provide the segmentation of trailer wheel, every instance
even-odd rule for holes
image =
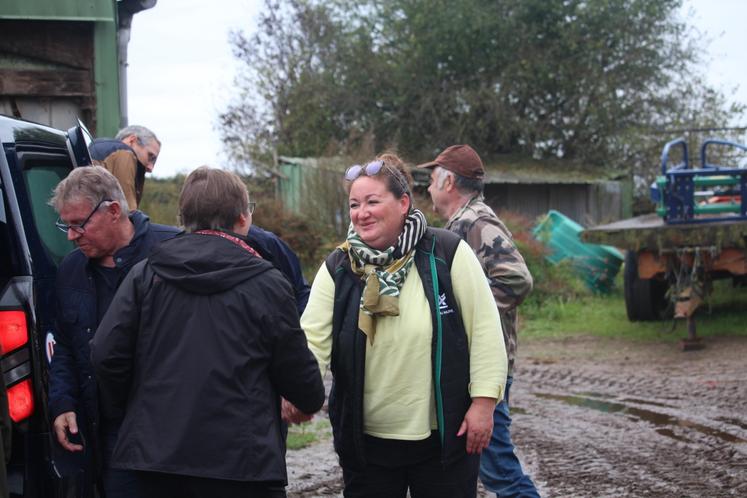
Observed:
[[[666,294],[669,284],[664,280],[654,279],[639,279],[638,272],[637,254],[632,251],[628,251],[625,258],[624,281],[624,294],[627,314],[629,321],[651,321],[663,319],[668,306]]]

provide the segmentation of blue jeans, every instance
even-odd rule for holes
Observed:
[[[497,404],[493,415],[494,423],[493,431],[489,447],[483,450],[480,463],[480,478],[485,488],[494,493],[499,497],[526,497],[539,498],[539,495],[530,477],[524,473],[520,462],[515,453],[509,430],[511,422],[509,411],[509,393],[512,382],[512,376],[507,377],[504,400]]]

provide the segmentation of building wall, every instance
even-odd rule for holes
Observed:
[[[96,136],[113,136],[120,127],[121,116],[119,88],[117,33],[117,0],[0,0],[0,113],[18,117],[64,129],[75,126],[79,117]]]
[[[281,161],[279,168],[280,175],[278,179],[277,192],[285,208],[290,211],[317,221],[333,229],[339,236],[344,237],[349,224],[347,195],[342,178],[342,172],[338,169],[331,167],[322,160],[289,158]]]
[[[487,203],[496,211],[507,210],[519,213],[533,219],[545,214],[552,209],[556,210],[585,226],[591,226],[601,223],[618,220],[629,216],[629,202],[627,209],[625,200],[627,193],[622,182],[608,181],[595,183],[577,184],[490,184],[485,186],[485,195]]]
[[[599,181],[573,184],[529,183],[490,183],[485,186],[486,201],[495,211],[508,210],[522,214],[531,219],[535,219],[554,209],[587,227],[631,217],[631,190],[624,181]],[[278,194],[284,205],[290,211],[317,219],[334,228],[340,235],[344,235],[348,223],[347,196],[341,179],[344,168],[330,159],[281,158],[279,169]],[[428,176],[421,173],[415,189],[427,197]]]

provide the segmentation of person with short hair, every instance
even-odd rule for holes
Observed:
[[[506,357],[497,310],[478,262],[468,245],[449,231],[428,227],[424,214],[413,206],[412,195],[399,157],[387,153],[364,165],[354,165],[346,171],[351,222],[346,240],[328,256],[313,281],[309,302],[300,322],[322,370],[331,365],[333,382],[328,404],[335,445],[343,472],[345,497],[406,497],[409,488],[411,496],[454,498],[475,496],[480,452],[487,446],[492,429],[492,415],[496,400],[502,398],[506,371]]]
[[[536,488],[530,477],[524,473],[520,462],[515,454],[509,431],[511,420],[509,412],[509,395],[517,346],[517,307],[532,290],[533,280],[523,258],[514,244],[511,233],[483,199],[483,180],[485,173],[482,161],[477,153],[468,145],[456,145],[446,148],[434,161],[418,166],[431,170],[431,181],[428,189],[436,212],[447,221],[445,228],[459,235],[475,252],[492,291],[495,306],[499,311],[508,357],[508,375],[503,400],[497,404],[493,417],[493,431],[489,445],[482,454],[480,468],[480,478],[486,488],[501,497],[508,496],[539,497]]]
[[[83,459],[85,468],[82,496],[91,496],[93,483],[99,479],[99,469],[103,468],[103,484],[107,498],[136,496],[134,480],[129,474],[110,468],[110,457],[119,428],[121,418],[101,416],[99,411],[97,387],[90,359],[89,343],[124,277],[135,264],[147,256],[152,248],[161,241],[174,236],[179,230],[174,227],[152,224],[142,212],[128,210],[128,203],[116,178],[103,167],[81,167],[73,170],[55,189],[50,203],[60,216],[57,225],[77,247],[63,259],[57,271],[55,297],[56,321],[54,333],[55,345],[49,373],[49,408],[56,440],[63,449],[61,459],[70,461],[72,467]],[[84,451],[84,458],[75,457]]]
[[[144,126],[132,125],[119,130],[114,139],[108,138],[96,138],[89,147],[89,152],[94,164],[102,166],[113,174],[118,180],[124,193],[131,210],[138,209],[142,196],[146,172],[151,174],[161,150],[161,143],[153,132]]]
[[[286,278],[246,242],[254,211],[245,186],[235,173],[202,166],[187,176],[179,200],[179,215],[186,232],[162,244],[126,277],[91,343],[91,354],[101,391],[103,412],[124,418],[113,456],[113,465],[136,473],[142,497],[284,497],[287,480],[284,431],[281,421],[281,396],[306,415],[319,411],[324,401],[324,388],[319,370],[299,324],[292,289]]]

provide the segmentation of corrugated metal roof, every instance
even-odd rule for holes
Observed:
[[[0,19],[22,19],[55,20],[100,21],[114,21],[116,0],[3,0],[0,4]]]

